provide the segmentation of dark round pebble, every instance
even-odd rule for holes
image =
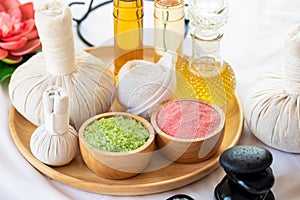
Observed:
[[[273,160],[272,155],[268,150],[262,147],[253,146],[241,145],[230,148],[223,152],[219,160],[221,165],[224,169],[225,171],[232,172],[238,174],[256,173],[264,170],[270,166]]]
[[[170,197],[167,199],[165,200],[195,200],[193,198],[188,195],[182,194],[175,194],[177,195],[172,195],[174,196]]]
[[[234,183],[239,186],[241,187],[238,187],[249,193],[254,194],[263,194],[270,190],[274,184],[275,180],[272,170],[269,166],[267,169],[257,173],[249,174],[235,174],[228,172],[226,173],[228,178]]]
[[[216,200],[275,200],[275,197],[271,190],[270,190],[263,194],[256,194],[246,193],[242,190],[226,176],[225,176],[221,182],[217,185],[214,191],[214,195]]]

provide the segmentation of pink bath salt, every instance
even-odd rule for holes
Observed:
[[[156,122],[159,128],[165,133],[169,135],[174,137],[187,139],[200,138],[206,136],[210,133],[214,131],[219,126],[221,119],[220,115],[216,109],[209,105],[204,103],[192,100],[182,100],[178,101],[172,102],[166,105],[158,112]]]

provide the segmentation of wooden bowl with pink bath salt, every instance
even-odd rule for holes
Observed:
[[[165,103],[153,111],[151,118],[151,122],[156,132],[156,145],[159,150],[164,156],[173,161],[180,163],[196,163],[201,162],[209,158],[216,153],[220,146],[224,135],[225,115],[221,108],[213,104],[199,100],[189,99],[185,99],[181,100],[177,100]]]

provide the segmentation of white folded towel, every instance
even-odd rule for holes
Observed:
[[[151,115],[153,107],[171,99],[175,96],[174,92],[176,87],[176,68],[177,54],[172,52],[166,52],[163,56],[157,63],[153,63],[148,61],[140,60],[135,60],[127,62],[121,69],[118,75],[118,95],[117,97],[120,104],[125,108],[127,112],[134,114],[139,115],[149,120]]]

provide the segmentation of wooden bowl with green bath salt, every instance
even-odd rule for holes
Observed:
[[[154,136],[154,129],[148,121],[138,116],[123,112],[110,112],[106,113],[103,113],[89,119],[81,125],[79,132],[79,144],[82,157],[88,168],[96,174],[104,178],[111,179],[125,179],[136,175],[142,172],[146,168],[150,161],[155,147]]]
[[[157,134],[156,137],[156,144],[158,149],[164,156],[173,161],[180,163],[197,163],[206,160],[216,153],[220,146],[224,135],[225,115],[221,108],[213,104],[203,101],[188,99],[178,100],[165,103],[154,111],[151,117],[151,122]]]

